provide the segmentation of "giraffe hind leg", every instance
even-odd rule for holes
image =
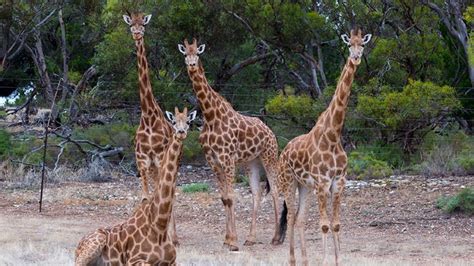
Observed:
[[[101,265],[101,256],[104,248],[106,244],[107,235],[106,231],[102,230],[103,229],[99,229],[94,232],[83,238],[79,243],[75,251],[75,265],[80,266]]]
[[[249,168],[249,181],[252,194],[253,201],[252,218],[250,230],[249,234],[246,241],[245,241],[244,245],[249,246],[256,244],[256,223],[258,211],[260,207],[261,200],[260,177],[260,163],[258,159],[255,159],[248,164]]]

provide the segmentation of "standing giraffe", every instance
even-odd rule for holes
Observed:
[[[277,139],[270,129],[259,119],[242,115],[235,111],[229,102],[211,88],[205,76],[204,70],[199,60],[199,54],[203,53],[205,48],[204,44],[197,47],[197,42],[195,38],[191,45],[184,39],[184,45],[178,44],[179,51],[184,54],[188,72],[204,118],[204,125],[199,138],[207,161],[217,176],[217,181],[226,214],[226,232],[224,244],[232,251],[238,251],[234,208],[235,204],[232,184],[234,179],[236,164],[243,164],[247,166],[250,172],[250,186],[253,198],[252,221],[249,234],[244,245],[252,245],[256,243],[256,220],[261,198],[260,185],[260,163],[264,167],[272,193],[275,211],[275,232],[272,243],[277,243],[279,238],[278,217],[278,193],[276,189],[276,182],[278,155]]]
[[[98,265],[175,265],[176,253],[175,247],[167,231],[171,219],[179,160],[182,150],[182,142],[186,137],[190,122],[197,116],[195,111],[188,115],[186,107],[182,114],[175,107],[175,116],[167,111],[167,116],[172,122],[174,131],[163,157],[159,171],[151,171],[151,176],[155,184],[155,188],[151,197],[143,200],[130,218],[123,223],[110,227],[99,229],[81,239],[75,251],[75,266]]]
[[[139,81],[140,95],[141,115],[139,127],[137,128],[135,140],[136,144],[135,151],[137,167],[140,174],[142,183],[143,197],[147,197],[149,193],[148,186],[148,178],[151,171],[159,169],[161,160],[168,145],[172,134],[172,128],[170,124],[166,119],[161,109],[154,98],[149,76],[149,70],[145,50],[144,39],[145,25],[149,23],[152,15],[145,16],[141,13],[133,13],[131,16],[123,15],[124,20],[130,27],[131,32],[137,48],[138,78]],[[173,213],[171,222],[170,233],[172,235],[173,241],[177,246],[178,238],[176,232],[176,225]]]
[[[304,231],[306,200],[311,191],[317,188],[317,193],[319,202],[320,222],[324,252],[323,257],[323,264],[327,264],[327,255],[328,251],[327,236],[330,228],[327,212],[327,196],[332,195],[332,230],[334,241],[336,265],[340,262],[339,252],[340,248],[339,238],[340,224],[340,207],[342,194],[346,178],[347,156],[341,144],[341,134],[352,83],[357,67],[360,63],[364,47],[371,39],[371,33],[362,37],[360,28],[358,31],[352,29],[350,39],[346,34],[342,35],[342,39],[349,47],[350,55],[340,76],[335,93],[327,109],[321,114],[312,130],[308,133],[297,137],[290,141],[280,155],[279,166],[278,185],[279,191],[285,195],[285,202],[280,223],[281,236],[280,243],[284,241],[287,219],[289,226],[290,250],[290,265],[295,265],[294,244],[294,231],[295,223],[300,235],[303,264],[308,266],[308,261],[306,253],[306,243],[304,237]],[[295,198],[296,188],[298,188],[299,194],[298,208],[296,213]]]

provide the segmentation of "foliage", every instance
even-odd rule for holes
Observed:
[[[203,157],[204,156],[199,140],[200,131],[189,131],[187,136],[183,143],[183,160],[188,161],[193,161]]]
[[[383,92],[377,96],[361,95],[358,98],[357,111],[369,119],[368,124],[379,130],[382,137],[390,141],[404,140],[404,150],[409,150],[413,148],[411,145],[417,137],[431,127],[435,126],[445,118],[461,107],[460,103],[456,96],[454,88],[447,86],[439,86],[431,82],[411,81],[399,92]]]
[[[437,208],[442,209],[445,213],[463,212],[470,215],[474,215],[474,188],[470,187],[462,189],[458,194],[450,197],[443,197],[439,198],[436,204]]]
[[[420,163],[416,168],[421,174],[432,176],[436,176],[454,174],[468,174],[473,172],[474,168],[473,152],[474,148],[474,137],[467,135],[461,131],[457,130],[447,130],[447,132],[442,133],[431,131],[425,137],[418,154]]]
[[[363,179],[382,178],[387,177],[393,174],[393,170],[392,169],[387,162],[376,159],[371,153],[365,153],[354,151],[349,154],[348,163],[348,173],[350,176],[354,176],[358,179]]]
[[[11,138],[10,134],[6,131],[2,129],[0,129],[0,159],[4,160],[7,156],[9,152],[12,147]]]
[[[272,114],[277,114],[284,115],[290,117],[298,124],[306,124],[309,120],[314,119],[315,115],[315,109],[314,111],[313,101],[310,97],[305,95],[297,96],[293,95],[285,96],[283,94],[279,94],[270,99],[265,106],[267,111]],[[310,128],[314,125],[306,125]]]
[[[189,184],[183,185],[182,190],[184,193],[191,193],[204,192],[208,192],[210,189],[208,184],[206,183],[193,183]]]

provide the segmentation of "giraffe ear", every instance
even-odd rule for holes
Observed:
[[[123,18],[126,24],[131,25],[131,18],[127,15],[123,15]]]
[[[204,52],[205,48],[205,44],[203,44],[199,46],[197,50],[198,54],[202,54]]]
[[[197,115],[197,110],[193,110],[195,111],[190,112],[188,116],[188,123],[194,120],[195,120],[195,119]]]
[[[341,37],[344,43],[348,45],[350,45],[350,38],[346,35],[348,34],[344,34],[342,35],[341,36]]]
[[[148,14],[150,15],[145,16],[143,20],[144,21],[144,25],[146,25],[150,22],[152,15],[153,14]]]
[[[371,40],[372,34],[367,34],[363,37],[362,44],[364,45],[366,44]]]
[[[165,111],[167,118],[173,125],[175,121],[175,118],[173,114],[174,113],[168,112],[170,111]]]
[[[184,55],[186,55],[186,51],[185,46],[181,45],[183,44],[178,44],[178,48],[180,52]]]

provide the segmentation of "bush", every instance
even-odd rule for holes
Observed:
[[[189,193],[204,192],[208,192],[209,190],[210,189],[208,184],[206,183],[193,183],[189,184],[183,185],[182,191],[185,193]]]
[[[199,158],[203,158],[204,156],[201,146],[199,142],[199,138],[200,132],[198,131],[189,131],[186,139],[184,140],[183,145],[183,159],[188,162],[197,160]]]
[[[371,157],[377,160],[385,162],[392,168],[399,168],[404,166],[405,162],[405,156],[403,151],[398,145],[390,144],[383,145],[381,144],[374,144],[372,145],[362,145],[357,147],[356,151],[363,154],[367,154]]]
[[[0,159],[4,160],[7,156],[12,146],[11,142],[11,138],[10,134],[6,131],[2,129],[0,129]]]
[[[393,174],[393,170],[388,164],[387,162],[375,159],[372,155],[356,151],[350,153],[348,160],[348,173],[350,176],[354,176],[358,179],[362,179],[381,178],[387,177]]]
[[[474,137],[468,136],[463,132],[459,130],[451,130],[446,133],[437,133],[433,131],[428,133],[425,137],[418,156],[421,163],[416,166],[416,168],[421,174],[435,176],[439,176],[455,174],[469,174],[474,172],[474,159],[472,155],[472,150],[474,150]]]
[[[444,212],[449,213],[457,212],[457,211],[466,213],[470,215],[474,214],[474,188],[464,188],[456,195],[449,197],[442,197],[437,200],[437,207],[443,210]]]
[[[370,126],[380,130],[381,139],[392,141],[404,141],[404,148],[409,151],[415,150],[413,146],[417,143],[418,138],[430,128],[439,123],[440,119],[449,115],[461,107],[461,103],[456,97],[456,90],[448,86],[439,86],[431,82],[411,81],[400,92],[383,89],[383,92],[375,96],[363,95],[359,96],[356,111],[367,119]],[[398,134],[401,132],[412,132],[412,134]]]
[[[299,125],[302,125],[311,128],[313,127],[317,117],[319,115],[316,111],[313,105],[314,101],[310,97],[306,95],[297,96],[293,95],[285,96],[283,94],[279,94],[270,99],[265,106],[267,111],[272,114],[282,115],[290,117],[292,121]]]

